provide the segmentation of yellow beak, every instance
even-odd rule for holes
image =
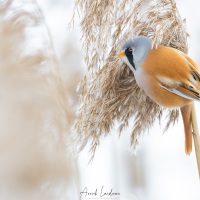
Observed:
[[[123,52],[119,52],[117,55],[117,57],[121,57],[125,56],[125,53]]]

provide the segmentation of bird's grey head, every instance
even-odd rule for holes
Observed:
[[[122,52],[118,53],[118,57],[122,57],[124,61],[129,66],[132,71],[136,70],[139,65],[143,63],[151,47],[152,42],[150,38],[143,36],[137,36],[132,39],[128,39],[124,44],[122,48],[123,50]]]

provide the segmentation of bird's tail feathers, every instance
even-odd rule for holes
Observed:
[[[184,125],[185,137],[185,152],[188,156],[191,153],[192,149],[192,126],[191,115],[192,105],[190,104],[188,105],[187,105],[183,107],[181,107],[181,112],[183,120]]]

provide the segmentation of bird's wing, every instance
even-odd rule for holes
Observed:
[[[190,66],[190,68],[188,69],[183,69],[188,71],[186,77],[179,77],[178,79],[174,77],[169,77],[165,75],[164,77],[157,75],[157,79],[160,84],[160,86],[170,92],[185,98],[187,99],[200,101],[200,75],[196,68],[196,66]]]
[[[182,86],[175,87],[173,86],[169,87],[171,86],[164,86],[161,82],[160,86],[170,92],[178,95],[182,97],[187,99],[200,101],[200,96],[199,92],[196,91],[198,90],[193,89],[189,89],[182,85]]]

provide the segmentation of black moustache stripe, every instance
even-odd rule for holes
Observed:
[[[128,55],[130,56],[127,56],[129,62],[133,67],[136,71],[135,65],[133,61],[133,55]]]
[[[125,54],[130,64],[132,65],[135,70],[136,70],[134,62],[134,60],[133,56],[132,51],[128,50],[130,49],[128,47],[125,51]]]

